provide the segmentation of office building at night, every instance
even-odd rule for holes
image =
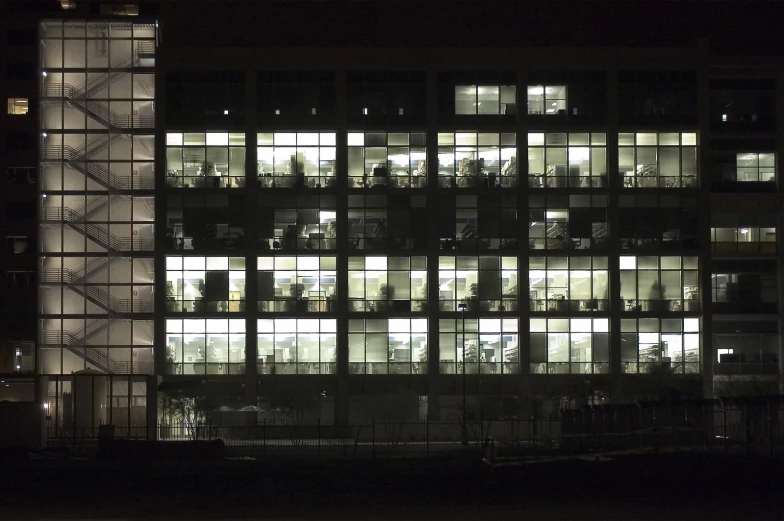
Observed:
[[[781,196],[777,177],[784,139],[784,56],[701,30],[664,39],[638,28],[599,35],[568,20],[552,35],[535,27],[533,3],[491,13],[494,2],[480,3],[485,19],[469,42],[454,34],[479,3],[373,2],[236,2],[120,4],[64,1],[35,16],[7,9],[34,30],[35,76],[8,97],[7,134],[26,117],[31,160],[6,166],[11,177],[35,176],[37,332],[25,342],[24,372],[8,368],[7,378],[27,382],[30,400],[44,405],[48,431],[101,424],[154,426],[165,415],[160,398],[171,390],[204,397],[209,406],[289,411],[299,417],[341,422],[364,419],[503,418],[555,413],[560,407],[671,397],[711,397],[731,393],[777,393],[781,383]],[[493,27],[519,19],[518,36]],[[541,5],[543,21],[556,16]]]

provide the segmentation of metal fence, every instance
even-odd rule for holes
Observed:
[[[436,457],[463,450],[483,448],[486,441],[492,439],[498,459],[518,459],[571,456],[590,453],[663,450],[710,450],[736,453],[784,456],[784,396],[767,398],[654,402],[586,407],[560,411],[560,415],[521,419],[474,421],[387,421],[371,420],[341,425],[327,422],[282,419],[257,421],[255,415],[206,422],[197,426],[159,425],[151,429],[145,424],[63,428],[49,433],[48,446],[66,447],[75,452],[88,454],[96,449],[101,435],[122,439],[146,440],[153,437],[161,441],[223,440],[226,457],[281,458],[365,458]]]

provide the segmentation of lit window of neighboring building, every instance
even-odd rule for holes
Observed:
[[[336,257],[299,256],[301,257],[258,257],[258,310],[264,312],[337,312],[336,273]]]
[[[530,312],[609,312],[609,302],[608,257],[585,257],[529,257],[529,294]]]
[[[620,292],[622,312],[690,312],[695,313],[700,311],[699,277],[698,258],[673,256],[658,257],[654,256],[620,256]]]
[[[257,133],[257,176],[262,188],[314,188],[331,187],[335,185],[336,177],[336,133],[301,132],[278,132],[274,133]]]
[[[776,177],[775,172],[775,153],[739,153],[736,156],[736,180],[739,182],[775,182]]]
[[[24,115],[28,114],[29,107],[28,98],[8,98],[8,115]]]
[[[498,257],[490,256],[468,257],[451,257],[441,256],[439,260],[439,310],[444,311],[457,311],[460,304],[465,303],[468,312],[511,311],[517,311],[518,284],[517,257]]]
[[[167,273],[167,312],[245,312],[245,292],[246,282],[244,257],[166,257]]]

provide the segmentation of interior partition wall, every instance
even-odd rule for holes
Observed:
[[[75,375],[68,381],[75,389],[55,393],[72,419],[88,428],[109,420],[104,411],[118,408],[129,421],[144,420],[144,413],[134,409],[145,402],[134,380],[109,380],[112,375],[154,375],[154,203],[154,128],[156,24],[68,20],[40,22],[40,98],[39,146],[39,375]]]

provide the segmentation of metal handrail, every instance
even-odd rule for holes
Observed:
[[[83,234],[87,236],[102,246],[115,251],[145,251],[154,249],[154,240],[150,239],[134,238],[119,238],[104,229],[98,225],[82,222],[82,216],[70,208],[41,208],[41,219],[44,221],[57,221],[66,223]]]
[[[64,83],[60,84],[48,84],[43,87],[44,97],[60,97],[65,99],[74,106],[90,115],[111,127],[124,129],[137,128],[150,128],[154,126],[154,117],[149,116],[123,115],[118,114],[97,101],[93,101],[85,99],[85,94],[76,87],[70,84]]]

